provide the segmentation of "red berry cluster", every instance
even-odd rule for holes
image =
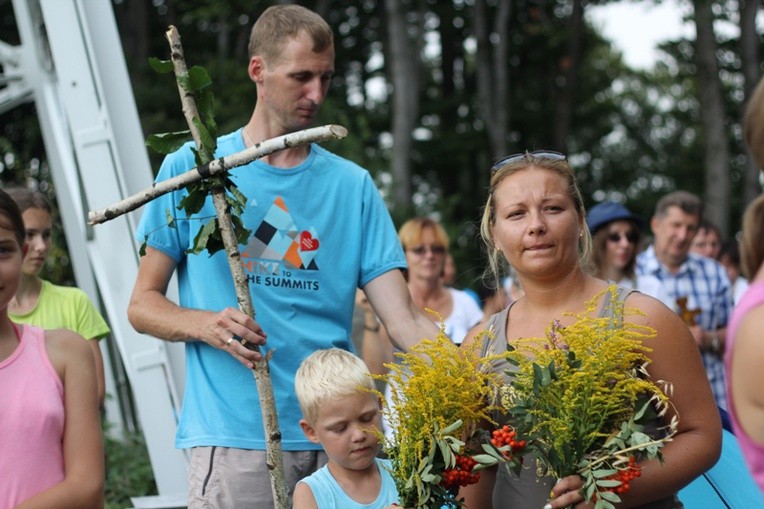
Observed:
[[[615,487],[607,488],[607,490],[619,494],[627,493],[630,488],[630,481],[641,476],[641,467],[636,464],[636,458],[632,455],[629,459],[628,465],[624,469],[620,469],[617,473],[607,478],[608,479],[617,480],[621,482],[621,484]]]
[[[516,440],[517,436],[516,431],[506,424],[501,428],[497,429],[492,432],[492,436],[491,443],[498,448],[507,445],[511,446],[509,450],[502,451],[505,457],[509,457],[513,455],[511,454],[523,450],[526,444],[526,440]]]
[[[441,485],[448,490],[477,483],[480,476],[479,472],[472,472],[473,467],[478,463],[470,456],[464,455],[456,455],[456,463],[455,468],[446,469],[443,474]]]

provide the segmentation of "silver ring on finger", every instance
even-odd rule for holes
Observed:
[[[229,347],[236,339],[235,336],[231,336],[226,342],[226,343]]]

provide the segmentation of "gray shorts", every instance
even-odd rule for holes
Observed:
[[[188,509],[199,509],[256,508],[269,509],[274,508],[270,477],[266,464],[266,451],[216,447],[196,447],[192,449],[189,477]],[[325,465],[328,459],[324,451],[299,451],[295,452],[283,452],[284,469],[290,501],[297,482]]]

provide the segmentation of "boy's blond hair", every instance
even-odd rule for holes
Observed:
[[[336,348],[315,351],[303,361],[296,374],[295,381],[296,394],[304,419],[312,425],[316,421],[320,406],[327,400],[373,391],[375,387],[374,382],[366,365],[359,357],[345,350]]]

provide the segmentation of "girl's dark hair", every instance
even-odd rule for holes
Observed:
[[[21,211],[13,198],[4,190],[0,189],[0,223],[4,227],[13,231],[18,241],[20,246],[23,246],[26,238],[26,231],[24,225]]]
[[[8,194],[16,203],[22,214],[29,208],[37,208],[45,210],[52,214],[51,206],[46,196],[42,192],[22,187],[8,187],[4,189]]]

